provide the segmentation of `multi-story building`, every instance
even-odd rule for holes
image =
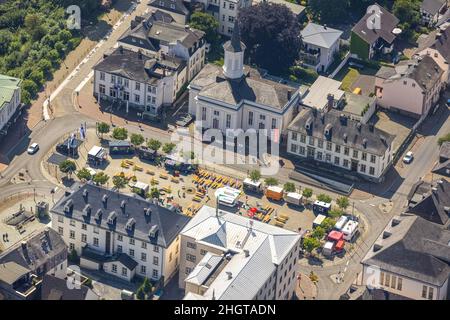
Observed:
[[[182,0],[151,0],[148,4],[152,10],[157,10],[169,14],[175,21],[177,23],[181,25],[186,25],[188,22],[190,14],[186,1]]]
[[[340,38],[343,32],[339,30],[313,23],[309,23],[301,32],[302,46],[300,53],[300,58],[303,64],[310,68],[312,68],[318,72],[325,72],[333,62],[335,57],[335,54],[339,52],[340,44]]]
[[[395,68],[383,67],[377,72],[375,82],[375,91],[377,99],[377,105],[387,109],[395,110],[410,116],[419,118],[427,115],[437,102],[439,100],[441,88],[443,87],[442,79],[443,71],[435,61],[428,55],[421,57],[417,57],[414,59],[400,62]]]
[[[448,244],[450,240],[450,231],[446,228],[417,216],[407,214],[403,214],[392,219],[361,262],[363,266],[363,273],[362,282],[367,287],[371,297],[389,300],[407,299],[422,300],[446,300],[448,296],[448,285],[450,273],[450,250]]]
[[[146,56],[141,52],[137,52],[124,48],[121,46],[106,56],[94,66],[94,95],[99,99],[106,99],[118,102],[127,108],[132,107],[137,109],[142,112],[143,116],[154,117],[159,117],[164,106],[170,106],[176,99],[178,93],[181,89],[186,81],[187,75],[187,69],[184,61],[175,57],[167,56],[163,54],[160,56]]]
[[[183,60],[187,67],[187,76],[185,79],[185,83],[189,82],[202,68],[205,62],[205,48],[206,42],[204,37],[205,33],[202,31],[190,28],[189,26],[176,23],[170,14],[157,10],[145,16],[138,16],[131,23],[130,28],[118,39],[118,44],[128,49],[135,51],[141,50],[144,54],[150,56],[155,55],[162,56],[163,54]]]
[[[52,220],[52,228],[60,234],[71,250],[75,250],[80,257],[80,263],[83,267],[97,270],[101,269],[107,273],[129,281],[135,276],[145,277],[166,284],[175,273],[179,264],[179,234],[190,218],[158,205],[136,197],[130,196],[89,184],[75,186],[72,191],[68,191],[55,205],[51,210]]]
[[[33,233],[8,249],[0,255],[0,294],[8,300],[28,300],[36,298],[45,275],[50,275],[61,279],[65,279],[67,275],[67,247],[61,236],[55,231],[49,228],[45,228],[44,230]]]
[[[424,56],[428,56],[432,58],[439,66],[444,72],[442,76],[442,82],[447,86],[450,82],[450,22],[441,25],[441,26],[419,41],[419,46],[416,52],[416,55],[424,57]]]
[[[211,128],[220,130],[224,133],[229,129],[241,129],[245,130],[252,129],[278,129],[282,134],[292,119],[299,106],[301,96],[298,88],[270,80],[264,76],[257,70],[244,65],[244,56],[245,46],[240,40],[240,33],[236,22],[235,31],[231,39],[224,44],[225,55],[223,68],[212,64],[207,64],[190,84],[189,113],[196,117],[197,131]]]
[[[6,135],[11,124],[10,121],[18,109],[20,105],[21,101],[21,91],[20,87],[22,80],[4,75],[0,75],[0,138]]]
[[[300,247],[300,235],[294,232],[253,220],[231,213],[204,206],[184,228],[181,235],[179,286],[185,289],[185,299],[227,300],[231,299],[254,300],[276,300],[291,299],[294,293],[295,284],[297,280],[297,264]]]
[[[422,0],[420,8],[420,13],[421,23],[428,26],[432,26],[436,24],[439,20],[441,16],[445,14],[448,8],[448,0]]]
[[[292,122],[288,128],[287,152],[306,160],[340,168],[356,173],[369,180],[376,181],[382,181],[384,175],[392,163],[392,144],[395,136],[378,129],[371,124],[364,124],[333,112],[321,113],[314,109],[303,109]]]

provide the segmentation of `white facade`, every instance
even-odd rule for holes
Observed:
[[[298,271],[297,262],[300,246],[300,236],[296,233],[255,221],[230,213],[219,211],[218,218],[214,208],[204,206],[181,232],[181,237],[179,286],[184,289],[188,298],[190,294],[200,295],[202,299],[224,299],[237,298],[247,300],[255,299],[260,300],[278,300],[289,299],[293,296]],[[185,281],[207,253],[223,257],[223,266],[215,273],[212,282],[195,283],[191,281]]]
[[[18,79],[0,75],[0,94],[1,92],[0,101],[0,132],[14,114],[20,105],[21,101],[21,97],[20,80]]]
[[[151,244],[149,240],[143,241],[127,235],[125,231],[122,232],[109,230],[89,224],[54,213],[52,213],[52,228],[60,234],[68,246],[70,250],[75,249],[78,255],[81,255],[82,249],[87,246],[101,254],[109,253],[111,255],[122,252],[128,255],[139,264],[135,270],[135,274],[142,277],[148,277],[149,279],[158,280],[163,276],[165,283],[172,277],[178,266],[179,236],[166,248],[156,245]],[[112,264],[119,264],[116,262],[106,263],[106,272],[127,280],[131,280],[131,274],[122,275],[122,266],[117,266],[117,272],[112,271]],[[110,237],[110,244],[109,248],[106,247],[107,237]],[[90,267],[96,269],[95,264]]]
[[[381,179],[392,161],[391,152],[392,154],[392,144],[386,149],[384,155],[371,154],[362,148],[360,149],[349,147],[343,144],[338,144],[332,141],[327,141],[325,138],[321,139],[303,134],[295,131],[289,131],[287,143],[287,153],[304,158],[309,158],[348,170],[356,172],[369,178],[377,180]]]

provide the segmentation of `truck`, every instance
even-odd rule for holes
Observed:
[[[268,199],[271,199],[277,201],[281,200],[283,197],[283,188],[276,186],[268,186],[266,190],[266,194],[265,194]]]
[[[351,242],[353,241],[358,232],[359,228],[359,224],[358,222],[353,220],[349,220],[342,229],[342,233],[344,234],[344,240]]]
[[[302,204],[302,195],[298,193],[292,192],[290,192],[286,194],[285,200],[287,203],[299,206]]]

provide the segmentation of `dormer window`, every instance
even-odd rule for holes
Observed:
[[[126,229],[129,231],[132,231],[134,227],[136,222],[134,218],[132,218],[128,220],[126,225]]]
[[[121,203],[120,207],[122,207],[120,208],[124,210],[126,206],[126,202],[127,201],[123,200],[122,199]]]
[[[101,220],[102,216],[103,213],[101,209],[98,209],[95,215],[95,219],[97,220]]]
[[[85,189],[83,191],[83,197],[86,198],[88,197],[88,191],[89,190]]]
[[[327,124],[324,131],[325,136],[329,137],[331,136],[332,126],[331,124]]]
[[[153,211],[149,208],[145,208],[144,211],[145,216],[150,217],[152,212]]]
[[[112,211],[109,215],[107,221],[108,224],[113,225],[115,223],[117,216],[116,212],[114,211]]]
[[[157,225],[154,225],[150,228],[149,233],[149,237],[152,239],[156,239],[157,235],[159,229]]]
[[[108,197],[105,193],[105,195],[103,195],[102,200],[103,203],[106,204],[108,199]]]
[[[73,209],[73,200],[71,199],[69,199],[64,206],[64,213],[71,213]]]
[[[83,216],[87,216],[91,214],[91,210],[92,210],[90,205],[88,204],[84,207],[83,212]]]

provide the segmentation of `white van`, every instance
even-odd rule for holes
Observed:
[[[348,221],[349,220],[348,216],[343,215],[343,216],[340,217],[334,226],[334,229],[338,231],[342,231],[343,228]]]
[[[359,223],[355,221],[351,220],[349,220],[342,229],[341,231],[344,235],[344,240],[351,242],[352,242],[354,238],[358,231],[358,229]]]

